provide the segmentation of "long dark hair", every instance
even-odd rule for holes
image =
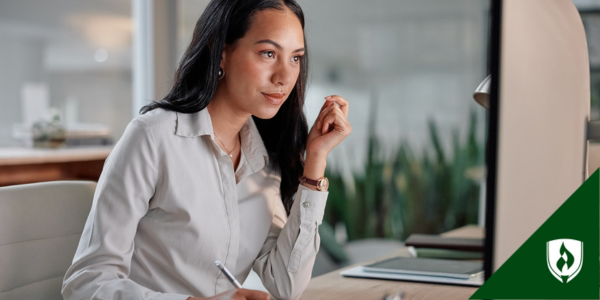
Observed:
[[[192,40],[181,61],[176,73],[173,87],[164,99],[152,102],[141,109],[140,113],[143,114],[157,108],[161,108],[182,113],[195,113],[207,107],[217,88],[221,56],[225,44],[231,44],[243,37],[249,28],[252,16],[259,11],[269,9],[284,10],[286,7],[296,15],[304,29],[304,17],[302,9],[295,0],[212,0],[208,5],[196,24]],[[280,194],[285,208],[289,216],[294,194],[297,190],[300,178],[304,169],[304,154],[308,129],[307,123],[303,110],[308,68],[307,54],[300,60],[300,72],[295,86],[287,99],[273,118],[265,120],[252,116],[262,138],[273,166],[281,170]]]

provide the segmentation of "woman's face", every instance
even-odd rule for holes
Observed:
[[[244,36],[231,45],[225,45],[221,66],[225,71],[225,77],[219,81],[218,92],[235,110],[241,113],[249,113],[261,119],[270,119],[275,115],[294,87],[298,78],[300,69],[300,61],[305,52],[302,26],[296,15],[288,9],[281,11],[272,9],[256,12],[253,17],[250,27]]]

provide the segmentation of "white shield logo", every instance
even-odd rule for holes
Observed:
[[[549,269],[553,276],[563,283],[568,283],[580,272],[583,260],[583,242],[571,239],[558,239],[547,242],[547,264]]]

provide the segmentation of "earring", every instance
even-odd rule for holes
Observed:
[[[218,75],[218,79],[222,79],[225,75],[225,72],[223,68],[219,68]]]

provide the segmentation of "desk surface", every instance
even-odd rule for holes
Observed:
[[[305,300],[345,300],[349,299],[372,300],[381,300],[386,294],[401,291],[405,294],[405,299],[423,300],[428,299],[467,299],[478,289],[475,287],[469,287],[399,281],[353,278],[343,277],[339,273],[343,268],[311,279],[310,283],[300,299]],[[468,226],[445,233],[441,235],[449,237],[462,237],[479,238],[483,237],[483,229],[475,226]],[[395,256],[411,256],[405,248],[373,261]],[[343,269],[348,269],[357,265],[353,265]],[[358,264],[362,265],[367,262]]]
[[[40,163],[58,163],[80,161],[102,160],[106,159],[113,147],[111,146],[106,146],[104,147],[90,147],[72,148],[50,149],[26,148],[4,148],[0,147],[0,166],[13,165],[42,164]]]

